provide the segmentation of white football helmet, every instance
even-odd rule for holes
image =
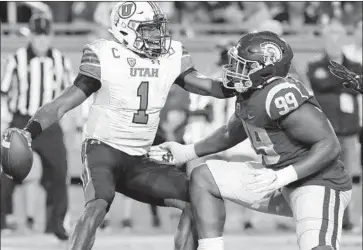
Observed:
[[[126,1],[118,3],[113,7],[110,19],[111,28],[109,30],[116,40],[123,44],[131,50],[151,58],[155,58],[168,53],[171,42],[171,37],[166,30],[167,17],[158,5],[157,3],[151,2],[138,2]]]

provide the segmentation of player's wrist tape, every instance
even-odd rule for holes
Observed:
[[[285,186],[299,179],[296,171],[293,166],[294,165],[289,165],[289,166],[280,170],[278,170],[276,174],[277,176],[278,181],[281,187]]]
[[[28,131],[31,135],[32,140],[33,140],[38,136],[41,134],[42,130],[41,124],[37,121],[35,120],[30,120],[27,124],[24,130]]]
[[[189,145],[185,145],[185,157],[186,157],[188,161],[198,158],[198,157],[195,151],[194,144],[187,144]]]

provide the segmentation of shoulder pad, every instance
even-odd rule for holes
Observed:
[[[190,54],[188,50],[186,49],[184,45],[180,45],[182,46],[182,57],[189,56],[190,56]]]
[[[92,53],[96,55],[97,56],[99,56],[102,46],[104,46],[107,41],[108,40],[102,39],[98,39],[94,41],[85,45],[83,49],[83,54],[88,53]]]
[[[288,78],[284,78],[284,81],[277,84],[269,90],[266,98],[265,107],[267,113],[269,117],[273,120],[277,120],[280,118],[285,116],[295,110],[312,97],[302,83],[293,79]]]
[[[189,52],[184,46],[181,42],[177,42],[180,43],[181,49],[181,67],[180,74],[184,73],[187,70],[194,67],[195,66],[191,56]]]
[[[105,39],[98,39],[94,41],[87,44],[85,45],[87,46],[91,46],[97,49],[98,50],[104,45],[106,45],[104,44],[108,41]]]

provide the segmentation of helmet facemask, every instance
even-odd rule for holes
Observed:
[[[168,21],[164,15],[155,15],[154,20],[148,21],[135,21],[131,20],[129,23],[129,28],[135,32],[136,38],[133,46],[135,50],[144,54],[148,57],[155,58],[168,53],[170,48],[171,42],[171,37],[167,31],[166,25]]]
[[[229,60],[229,64],[222,66],[223,72],[223,86],[229,89],[233,89],[241,93],[246,92],[253,85],[249,75],[263,68],[263,67],[259,62],[250,60],[243,59],[242,57],[238,56],[236,47],[232,47],[228,52]]]

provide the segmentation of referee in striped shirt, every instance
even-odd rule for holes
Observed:
[[[29,26],[31,33],[29,42],[27,46],[17,50],[15,54],[9,57],[5,65],[5,71],[1,80],[1,98],[6,98],[8,108],[13,117],[9,127],[23,128],[27,123],[31,116],[43,105],[49,102],[62,92],[71,82],[71,68],[69,60],[58,50],[51,47],[52,33],[52,20],[46,16],[40,14],[32,16],[29,22]],[[63,226],[63,222],[68,208],[67,185],[66,186],[67,170],[66,149],[63,140],[63,133],[59,124],[55,124],[37,139],[36,139],[32,145],[33,150],[39,154],[43,168],[43,174],[41,179],[41,183],[47,194],[46,203],[47,207],[46,212],[46,233],[54,233],[59,239],[64,240],[69,238]],[[6,202],[11,202],[11,198],[15,183],[4,175],[1,175],[1,204],[2,214],[7,207]],[[28,217],[28,222],[33,219]]]

